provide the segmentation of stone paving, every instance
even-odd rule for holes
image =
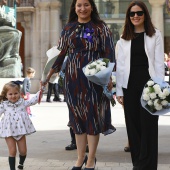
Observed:
[[[65,102],[57,103],[59,102],[46,103],[45,100],[46,96],[44,96],[40,105],[36,105],[32,107],[33,116],[31,118],[35,127],[37,132],[27,137],[27,142],[28,152],[24,170],[70,170],[74,164],[76,159],[76,150],[72,151],[67,151],[64,149],[70,142],[69,128],[67,127],[68,117],[68,110]],[[106,136],[101,135],[99,144],[96,156],[97,158],[96,170],[132,170],[132,166],[130,156],[130,154],[123,151],[123,149],[127,141],[126,130],[124,120],[123,109],[118,103],[112,110],[112,119],[113,125],[117,128],[116,132],[110,135]],[[160,117],[159,122],[159,141],[158,170],[170,170],[170,113]],[[0,139],[0,170],[9,170],[8,161],[8,150],[4,139]],[[18,155],[17,157],[17,163],[18,161]]]

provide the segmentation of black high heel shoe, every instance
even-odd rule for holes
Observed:
[[[95,159],[94,168],[86,168],[86,166],[84,170],[95,170],[95,166],[97,161],[96,157]]]
[[[82,164],[80,167],[75,167],[75,166],[70,170],[81,170],[81,169],[84,163],[85,165],[87,163],[87,159],[88,159],[87,155],[86,155]]]

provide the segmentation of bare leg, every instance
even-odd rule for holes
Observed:
[[[97,135],[87,135],[88,144],[89,148],[88,160],[86,166],[88,168],[94,168],[94,164],[95,160],[96,152],[99,140],[100,135],[99,134]]]
[[[19,140],[17,142],[18,148],[20,155],[25,156],[27,153],[26,138],[25,136],[24,136]]]
[[[9,138],[5,138],[8,148],[9,152],[9,156],[11,157],[15,157],[17,152],[16,147],[16,140],[12,137],[7,137]]]
[[[9,152],[9,156],[8,160],[9,162],[10,170],[15,170],[15,160],[16,158],[15,157],[17,152],[16,145],[16,140],[12,137],[7,137],[9,138],[5,138],[8,148]]]
[[[86,147],[87,143],[87,134],[85,133],[83,134],[75,134],[77,147],[77,151],[78,157],[77,161],[75,165],[76,167],[80,167],[82,164],[84,160],[85,156]]]

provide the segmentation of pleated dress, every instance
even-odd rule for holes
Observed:
[[[68,56],[67,61],[65,72],[65,81],[64,85],[65,89],[65,96],[69,111],[69,121],[68,125],[73,128],[74,134],[81,134],[86,133],[90,135],[96,135],[102,133],[105,135],[109,134],[115,131],[115,127],[111,123],[111,115],[110,102],[107,97],[103,93],[103,89],[102,87],[91,82],[87,79],[82,70],[82,68],[88,64],[89,62],[94,61],[100,58],[108,58],[111,62],[115,62],[114,46],[111,32],[104,22],[97,25],[91,21],[87,23],[72,22],[66,25],[61,34],[59,42],[58,48],[61,52],[52,67],[54,69],[56,69],[56,72],[60,70],[63,62],[66,55]]]
[[[23,100],[25,99],[21,98],[15,103],[11,103],[10,101],[4,101],[0,103],[0,116],[2,115],[0,122],[0,138],[12,137],[16,140],[20,140],[23,135],[29,135],[35,132],[36,132],[35,128],[26,110],[28,106],[31,106],[36,104],[37,103],[38,103],[39,96],[39,92],[37,92],[35,96],[28,100]]]

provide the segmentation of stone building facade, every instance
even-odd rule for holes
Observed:
[[[36,69],[36,75],[32,82],[32,93],[36,92],[39,88],[39,83],[41,78],[41,74],[47,60],[46,51],[53,46],[57,44],[63,25],[65,24],[68,16],[69,8],[70,3],[71,5],[71,0],[21,0],[20,4],[17,8],[17,17],[18,29],[23,32],[23,36],[21,42],[21,56],[24,66],[24,70],[28,67],[32,67]],[[113,33],[114,38],[116,42],[120,35],[122,30],[122,26],[124,22],[125,15],[125,11],[129,2],[132,0],[95,0],[97,6],[102,19],[108,24]],[[165,27],[166,23],[170,23],[170,17],[166,14],[165,9],[165,0],[144,0],[146,3],[151,13],[152,20],[154,24],[157,28],[161,30],[163,38],[165,34],[165,38],[166,42],[170,42],[170,35],[166,35],[168,33],[167,29],[168,29],[170,33],[170,28],[166,28]],[[164,48],[170,51],[170,43]],[[107,2],[111,2],[110,6]]]

